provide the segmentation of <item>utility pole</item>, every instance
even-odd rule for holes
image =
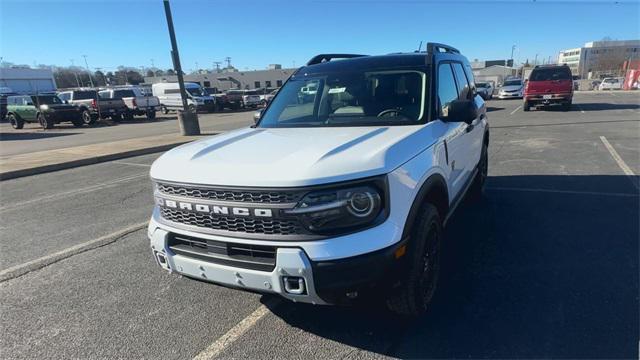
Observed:
[[[181,133],[184,135],[200,135],[200,129],[196,111],[189,111],[187,101],[187,96],[184,84],[177,43],[172,18],[169,0],[163,0],[166,18],[172,49],[172,57],[174,68],[177,74],[180,92],[183,106],[183,110],[178,112],[178,121],[180,125]]]
[[[216,72],[219,73],[220,71],[220,66],[221,62],[217,61],[214,61],[213,63],[215,66]]]
[[[533,65],[534,65],[534,68],[537,64],[537,59],[539,54],[537,53],[536,53]]]
[[[227,63],[227,68],[230,68],[231,66],[231,57],[226,57],[225,60]]]
[[[152,58],[150,59],[151,63],[151,68],[155,68],[154,61],[154,59]]]
[[[87,71],[88,71],[89,79],[92,88],[93,86],[94,88],[94,84],[92,79],[90,70],[88,64],[87,59],[87,55],[82,55],[84,58]]]

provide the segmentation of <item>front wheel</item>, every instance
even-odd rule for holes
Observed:
[[[128,111],[124,113],[124,119],[127,121],[133,121],[134,119],[134,113],[130,111]]]
[[[527,112],[530,111],[530,106],[531,106],[529,102],[525,100],[523,104],[523,111]]]
[[[434,204],[426,203],[418,216],[411,235],[406,256],[410,256],[408,274],[397,293],[387,299],[387,306],[390,311],[403,316],[418,316],[426,312],[436,289],[439,274],[441,239],[443,235],[440,217]]]
[[[148,110],[146,114],[147,119],[152,121],[153,120],[156,118],[156,111],[154,110]]]
[[[51,129],[54,127],[54,123],[53,119],[49,118],[47,118],[44,114],[40,113],[39,115],[38,113],[38,121],[40,125],[41,125],[43,129]]]
[[[197,113],[197,108],[194,104],[188,106],[188,111],[192,113]]]
[[[9,121],[11,125],[14,129],[22,129],[24,126],[24,120],[13,114],[9,114],[8,117]]]
[[[91,125],[92,125],[97,121],[97,117],[93,117],[90,111],[86,109],[84,110],[83,110],[81,115],[83,120],[84,124]]]
[[[161,109],[162,113],[165,115],[167,115],[169,112],[168,108],[166,106],[162,106]]]
[[[118,123],[122,121],[122,116],[120,115],[112,115],[111,118],[112,121]]]

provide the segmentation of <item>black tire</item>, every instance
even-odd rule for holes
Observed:
[[[146,112],[146,118],[151,121],[155,120],[156,118],[156,111],[154,110],[150,110]]]
[[[565,111],[570,111],[571,109],[571,104],[572,106],[571,102],[566,103],[562,104],[562,110]]]
[[[20,118],[20,117],[13,114],[10,114],[7,116],[11,125],[14,129],[22,129],[24,126],[24,120]]]
[[[416,218],[416,222],[413,226],[410,241],[410,249],[407,253],[409,264],[407,276],[397,293],[387,299],[387,307],[391,312],[404,316],[418,316],[426,312],[437,286],[440,264],[440,252],[441,240],[443,235],[440,217],[436,208],[433,204],[425,203]]]
[[[84,125],[84,121],[83,121],[82,117],[79,116],[71,121],[73,125],[73,126],[78,128],[83,126]]]
[[[188,105],[188,111],[192,113],[197,113],[197,107],[195,105],[191,104],[192,105]]]
[[[488,173],[488,146],[485,141],[482,146],[481,155],[477,168],[477,173],[469,189],[469,197],[474,200],[479,200],[483,197],[484,191],[484,187]]]
[[[81,114],[82,119],[84,124],[91,125],[95,124],[97,120],[97,117],[92,116],[91,112],[88,109],[84,109]]]
[[[111,118],[112,121],[118,123],[122,121],[122,116],[120,115],[112,115]]]
[[[134,120],[134,116],[133,112],[130,112],[128,111],[124,113],[124,120],[128,121],[132,121]]]
[[[164,115],[167,115],[169,112],[168,108],[165,106],[161,106],[161,110]]]
[[[531,106],[528,101],[524,101],[523,106],[523,111],[527,112],[530,111],[530,106]]]
[[[51,129],[53,128],[55,124],[54,120],[50,118],[48,120],[47,118],[44,114],[40,113],[37,117],[39,123],[42,127],[44,129]]]

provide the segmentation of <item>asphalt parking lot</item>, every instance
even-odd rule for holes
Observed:
[[[640,103],[639,93],[577,93],[570,113],[557,110],[523,112],[520,100],[492,100],[488,102],[491,128],[490,166],[485,199],[479,203],[463,203],[446,228],[440,284],[430,311],[422,318],[406,321],[389,316],[376,307],[352,308],[308,306],[177,277],[161,270],[151,257],[145,229],[138,226],[148,219],[154,199],[147,175],[149,166],[159,153],[0,182],[0,274],[73,247],[115,234],[112,241],[18,276],[0,278],[0,357],[5,358],[155,358],[180,359],[215,355],[220,358],[471,358],[638,358],[639,245]]]

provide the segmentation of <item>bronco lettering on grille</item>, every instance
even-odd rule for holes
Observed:
[[[270,209],[259,208],[237,207],[200,204],[196,203],[172,200],[156,197],[156,204],[164,207],[183,210],[192,211],[200,213],[209,213],[215,215],[227,215],[231,214],[237,216],[273,217],[273,211]]]

